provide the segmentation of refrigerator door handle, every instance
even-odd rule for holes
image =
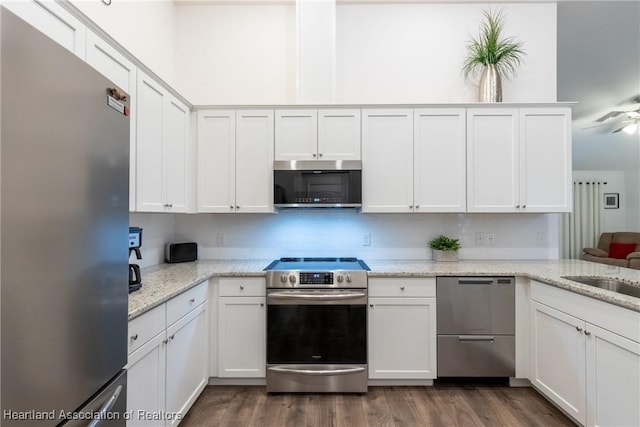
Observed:
[[[109,399],[102,407],[98,412],[96,416],[88,426],[89,427],[98,427],[103,421],[108,419],[107,414],[115,404],[122,390],[122,385],[118,385],[112,396]]]

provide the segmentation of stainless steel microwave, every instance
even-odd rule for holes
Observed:
[[[360,161],[309,160],[311,161],[274,161],[274,207],[279,208],[360,208],[362,203],[362,165]]]

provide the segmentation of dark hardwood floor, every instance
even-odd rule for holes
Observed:
[[[507,386],[491,384],[463,385],[455,384],[438,384],[432,387],[369,387],[369,392],[363,395],[337,394],[266,394],[264,387],[231,386],[209,386],[204,391],[181,423],[181,427],[229,426],[238,427],[246,426],[267,427],[283,426],[300,427],[361,427],[468,426],[545,426],[575,426],[573,422],[531,388],[511,388]]]

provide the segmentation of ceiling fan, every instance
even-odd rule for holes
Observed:
[[[595,128],[606,125],[615,126],[615,130],[612,131],[613,134],[624,130],[627,133],[632,134],[637,130],[640,125],[640,94],[631,98],[624,103],[623,104],[626,108],[611,111],[596,120],[594,120],[600,124],[583,129]]]

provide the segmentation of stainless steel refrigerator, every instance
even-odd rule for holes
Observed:
[[[1,371],[1,426],[105,425],[124,425],[126,401],[126,352],[128,277],[128,210],[129,118],[123,113],[125,104],[108,95],[111,82],[78,58],[5,9],[0,7],[1,54],[0,71],[0,183]]]

